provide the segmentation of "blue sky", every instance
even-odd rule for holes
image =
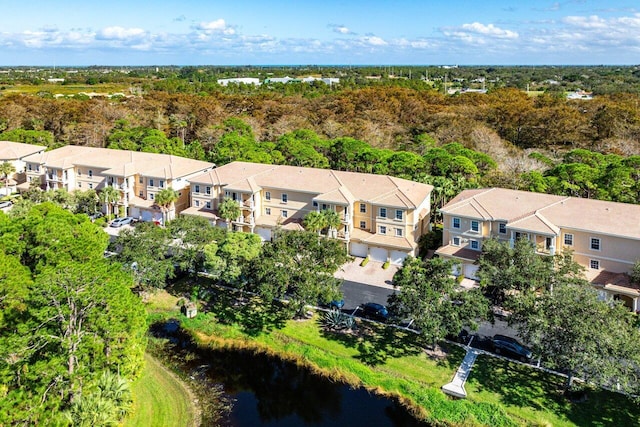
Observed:
[[[568,0],[564,1],[526,0],[386,0],[326,0],[320,1],[266,0],[208,0],[104,0],[99,2],[91,0],[1,0],[2,22],[0,29],[0,66],[24,65],[219,65],[322,64],[362,65],[375,64],[437,65],[442,64],[476,65],[597,64],[640,64],[640,2],[636,0]]]

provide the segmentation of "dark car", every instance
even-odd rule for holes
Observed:
[[[363,316],[369,318],[381,321],[386,321],[389,317],[389,313],[386,307],[382,305],[377,303],[370,302],[359,306],[363,313]]]
[[[328,308],[332,310],[341,310],[344,306],[345,302],[343,299],[337,300],[338,299],[327,302],[319,302],[319,306]]]
[[[514,338],[502,335],[495,335],[492,340],[492,346],[495,353],[500,354],[523,361],[529,361],[532,359],[533,355],[532,351]]]

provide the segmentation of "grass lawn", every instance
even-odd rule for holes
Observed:
[[[192,395],[175,375],[169,371],[151,356],[145,355],[146,365],[141,376],[132,386],[134,401],[130,416],[123,422],[124,427],[151,426],[195,426],[195,409]]]
[[[102,93],[106,94],[121,93],[127,93],[128,84],[112,84],[108,83],[92,85],[82,84],[70,84],[66,85],[58,84],[46,84],[34,85],[27,84],[25,85],[6,85],[6,89],[2,92],[6,94],[13,93],[35,94],[41,92],[48,92],[52,94],[62,94],[67,96],[79,94],[80,92],[91,93]]]
[[[640,410],[637,404],[619,394],[601,391],[589,392],[587,402],[573,403],[562,396],[563,378],[541,372],[526,366],[487,356],[479,356],[465,387],[469,395],[469,399],[457,400],[447,397],[439,388],[451,380],[464,355],[464,350],[456,346],[444,347],[445,352],[427,352],[414,334],[362,322],[356,334],[348,334],[327,332],[320,326],[319,316],[303,321],[288,321],[258,299],[245,299],[243,303],[234,305],[222,293],[207,307],[208,313],[200,313],[195,319],[187,319],[179,315],[177,308],[167,312],[166,297],[156,296],[164,302],[164,309],[156,311],[151,300],[150,310],[160,319],[180,316],[182,327],[190,332],[202,346],[251,349],[275,354],[310,368],[330,378],[365,387],[383,394],[393,394],[409,404],[428,421],[469,426],[483,425],[494,426],[538,425],[545,426],[571,426],[640,425]]]

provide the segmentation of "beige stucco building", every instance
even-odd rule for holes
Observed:
[[[416,256],[418,238],[428,230],[432,186],[388,176],[289,166],[233,162],[191,178],[191,207],[182,213],[206,217],[214,224],[225,226],[225,221],[217,216],[218,206],[226,196],[239,202],[242,213],[231,225],[237,230],[259,234],[263,240],[270,240],[274,228],[279,226],[285,229],[303,229],[303,218],[311,211],[335,210],[343,221],[334,237],[344,241],[352,255],[383,262],[401,263],[407,255]]]
[[[465,190],[443,207],[443,246],[435,252],[440,256],[460,261],[461,267],[456,273],[475,280],[478,266],[474,263],[480,256],[483,242],[491,237],[512,243],[519,238],[525,238],[533,242],[537,253],[544,255],[553,255],[565,247],[573,251],[573,259],[585,268],[585,277],[600,290],[602,297],[612,297],[622,299],[629,308],[640,311],[640,286],[630,283],[628,274],[636,261],[640,259],[640,205],[636,205],[503,189],[502,188],[485,189]]]
[[[15,172],[8,176],[8,180],[7,185],[0,186],[0,195],[4,195],[6,191],[9,194],[17,191],[17,186],[26,182],[26,176],[25,172],[26,166],[25,158],[31,155],[44,152],[47,148],[44,146],[20,143],[8,141],[0,141],[0,163],[8,162],[14,166]]]
[[[154,203],[154,196],[164,188],[171,188],[177,192],[179,198],[175,203],[175,212],[178,213],[189,206],[189,179],[215,167],[210,163],[171,155],[68,145],[49,151],[37,153],[24,158],[27,182],[31,182],[37,177],[45,189],[65,188],[69,191],[94,189],[98,192],[107,186],[112,186],[120,191],[120,198],[117,203],[124,211],[126,215],[146,221],[162,220],[162,212]]]

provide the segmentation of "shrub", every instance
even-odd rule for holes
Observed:
[[[384,269],[388,269],[390,265],[390,263],[391,262],[387,261],[383,264],[382,268]]]
[[[369,261],[369,257],[368,256],[366,257],[361,261],[360,266],[363,267],[367,265]]]

